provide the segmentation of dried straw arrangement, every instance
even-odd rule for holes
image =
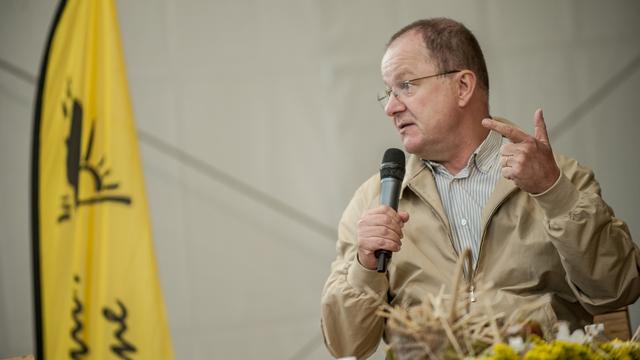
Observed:
[[[472,269],[472,260],[471,253],[467,248],[458,261],[452,284],[453,294],[449,296],[444,294],[444,286],[437,296],[430,295],[420,305],[409,308],[392,307],[384,302],[377,314],[387,319],[390,351],[394,359],[460,359],[477,356],[491,345],[506,341],[510,336],[534,333],[542,337],[542,330],[530,322],[529,314],[541,306],[541,301],[527,304],[508,316],[501,312],[494,312],[485,296],[481,296],[484,289],[477,289],[474,283],[463,281],[464,263],[468,264],[466,269]],[[471,311],[471,302],[477,301],[473,294],[475,290],[483,301]]]

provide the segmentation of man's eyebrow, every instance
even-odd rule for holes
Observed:
[[[407,69],[402,69],[393,75],[391,83],[393,85],[406,81],[405,78],[410,77],[409,74],[413,74],[413,72]],[[382,81],[386,84],[385,85],[389,86],[386,82]]]
[[[406,69],[402,69],[396,74],[395,78],[395,82],[399,83],[400,82],[404,82],[417,77],[418,76],[416,72],[409,68],[404,68]]]

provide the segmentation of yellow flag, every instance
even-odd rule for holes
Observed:
[[[37,351],[39,359],[172,359],[173,354],[162,295],[158,279],[136,132],[128,91],[116,10],[113,0],[63,0],[59,6],[50,35],[41,71],[35,115],[33,165],[33,195],[34,265],[36,304]]]

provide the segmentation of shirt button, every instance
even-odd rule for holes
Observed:
[[[461,221],[461,225],[464,226],[466,226],[467,222],[467,220],[463,218]]]

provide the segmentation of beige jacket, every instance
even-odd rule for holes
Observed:
[[[483,233],[477,266],[473,274],[476,284],[492,285],[483,296],[501,300],[493,308],[508,312],[528,300],[541,299],[548,305],[536,315],[541,322],[553,322],[558,319],[568,320],[574,328],[592,322],[592,315],[612,310],[634,302],[640,295],[640,251],[631,239],[626,223],[614,217],[613,212],[600,196],[600,188],[591,171],[569,158],[558,156],[556,160],[562,171],[561,177],[552,188],[542,195],[534,197],[518,188],[510,181],[500,178],[482,213]],[[336,357],[347,356],[367,357],[374,352],[385,330],[385,320],[375,315],[378,298],[365,291],[367,286],[391,304],[407,306],[419,304],[427,293],[437,294],[443,284],[448,294],[458,255],[454,249],[449,223],[439,197],[433,175],[420,159],[411,155],[408,161],[399,208],[410,213],[410,221],[405,224],[402,250],[393,254],[386,275],[365,269],[356,259],[356,224],[364,210],[379,205],[379,175],[373,176],[358,189],[340,221],[336,260],[331,264],[331,272],[322,294],[322,328],[327,349]]]

